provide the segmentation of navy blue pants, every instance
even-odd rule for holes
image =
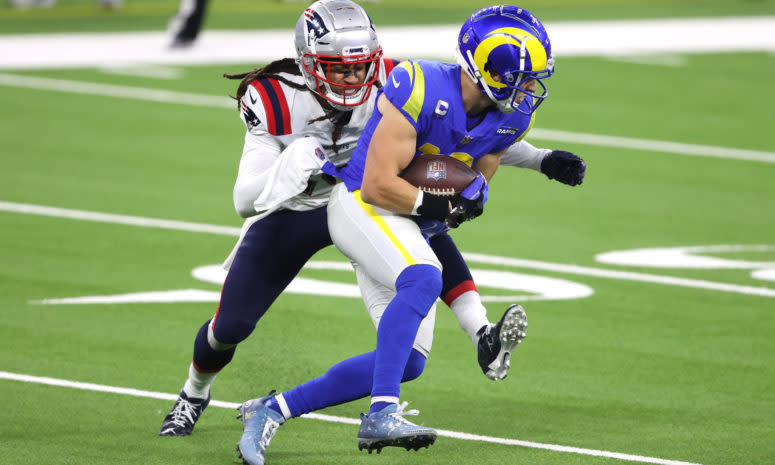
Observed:
[[[320,250],[332,244],[327,225],[327,211],[325,207],[309,211],[282,211],[272,214],[253,224],[246,234],[240,246],[224,283],[222,294],[213,329],[216,340],[224,344],[236,344],[246,339],[254,329],[259,320],[312,256]],[[461,293],[475,288],[470,272],[449,234],[439,234],[430,239],[430,244],[443,266],[443,287],[441,295],[447,304]],[[223,351],[214,351],[207,342],[207,323],[200,330],[194,345],[194,364],[200,372],[216,372],[228,364],[234,354],[234,348]]]

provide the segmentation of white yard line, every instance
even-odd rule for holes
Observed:
[[[0,201],[0,211],[6,211],[27,214],[74,219],[97,222],[128,225],[194,232],[208,233],[222,235],[239,236],[241,228],[180,221],[159,219],[79,210]]]
[[[235,101],[227,97],[188,93],[157,89],[95,83],[58,79],[0,73],[0,85],[48,91],[55,91],[168,103],[194,106],[236,109]],[[733,148],[680,143],[664,141],[621,137],[535,128],[530,131],[530,138],[577,144],[686,155],[775,163],[775,152],[762,151]]]
[[[756,287],[643,273],[611,270],[564,264],[495,256],[473,253],[463,253],[466,261],[510,266],[601,278],[642,282],[757,296],[775,298],[775,289],[764,287]],[[101,222],[136,226],[225,235],[238,236],[241,228],[151,218],[113,214],[0,201],[0,211]]]
[[[488,436],[445,430],[437,430],[439,436],[457,439],[476,441],[547,450],[557,452],[571,453],[622,460],[626,461],[665,465],[701,465],[696,463],[672,460],[600,450],[582,448]],[[172,401],[177,400],[178,394],[174,394],[71,381],[62,379],[34,376],[0,371],[0,379],[93,391]],[[360,421],[353,418],[326,415],[322,414],[305,414],[305,418],[344,424],[359,425]],[[240,404],[215,400],[211,400],[209,405],[233,410],[238,408]]]
[[[581,133],[535,128],[530,131],[529,136],[531,140],[540,139],[567,143],[645,151],[678,154],[683,155],[709,157],[775,163],[775,152],[760,151],[727,147],[710,146],[654,140]]]
[[[118,98],[124,98],[138,100],[207,107],[228,108],[236,111],[237,106],[234,100],[226,96],[216,96],[188,93],[158,89],[96,83],[10,74],[0,73],[0,85],[30,89],[54,91]]]

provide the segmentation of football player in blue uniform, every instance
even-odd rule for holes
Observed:
[[[571,186],[582,182],[586,164],[570,152],[537,150],[522,140],[531,126],[536,109],[548,95],[542,81],[553,74],[553,61],[549,39],[541,23],[526,11],[509,5],[480,9],[465,23],[459,37],[459,65],[422,61],[407,61],[397,66],[377,94],[377,106],[360,138],[351,160],[344,169],[329,171],[345,180],[333,189],[328,208],[329,230],[336,246],[355,263],[363,293],[394,296],[378,321],[377,351],[336,364],[331,370],[345,373],[357,359],[368,360],[373,372],[370,413],[363,416],[358,436],[359,448],[371,450],[391,445],[415,449],[433,444],[437,433],[433,429],[417,426],[406,420],[403,415],[418,413],[398,404],[400,382],[419,374],[416,353],[425,333],[424,326],[443,287],[442,255],[433,249],[433,240],[449,228],[480,215],[487,199],[487,182],[494,173],[504,149],[510,164],[533,167]],[[321,398],[332,400],[332,394],[324,389],[321,376],[280,395],[255,399],[242,405],[241,414],[248,417],[239,448],[249,463],[263,463],[265,448],[281,423],[309,410],[309,405],[327,406],[335,404],[319,402]],[[461,160],[480,171],[479,177],[463,192],[451,200],[423,192],[397,176],[414,157],[424,153],[444,153]],[[342,383],[338,388],[353,395],[356,390]]]
[[[296,25],[297,58],[277,61],[264,68],[235,77],[242,79],[237,93],[240,115],[248,130],[234,194],[235,207],[242,217],[248,217],[241,237],[229,261],[230,266],[217,313],[198,330],[188,378],[171,412],[166,416],[159,434],[165,436],[188,436],[210,400],[210,386],[218,373],[231,361],[238,344],[249,336],[260,318],[313,254],[332,243],[327,226],[326,206],[332,186],[331,179],[306,162],[322,154],[337,166],[348,162],[361,132],[373,110],[377,92],[395,62],[382,58],[372,23],[360,7],[348,0],[324,0],[309,6]],[[491,380],[506,377],[511,352],[524,335],[525,315],[519,306],[511,306],[496,324],[490,324],[468,269],[448,234],[436,234],[429,242],[444,265],[444,287],[441,294],[476,347],[481,368]],[[370,392],[374,356],[371,352],[336,365],[323,376],[294,393],[278,396],[291,416],[366,396]],[[512,147],[510,164],[539,170],[554,152],[537,149],[524,141]],[[430,349],[433,320],[427,317],[422,336],[418,336],[404,379],[418,377]],[[375,322],[379,320],[392,290],[365,287],[364,299]],[[290,179],[303,187],[274,204],[275,209],[261,210],[258,205],[273,199],[270,186],[280,187]],[[358,277],[363,287],[371,284],[368,277],[359,271]],[[344,15],[335,20],[333,14]]]
[[[404,419],[399,399],[401,377],[409,356],[414,335],[441,291],[441,265],[412,216],[432,221],[452,227],[481,215],[488,196],[488,184],[500,162],[500,154],[528,133],[537,109],[548,95],[544,81],[554,73],[554,62],[549,37],[540,21],[524,9],[505,4],[479,10],[464,23],[458,38],[458,64],[423,61],[405,61],[395,68],[377,98],[377,108],[365,128],[351,162],[340,172],[345,184],[334,188],[328,209],[329,230],[336,246],[381,285],[396,289],[396,295],[384,312],[378,330],[370,413],[363,416],[358,436],[359,447],[378,450],[385,446],[426,447],[435,441],[436,433],[432,428],[418,426]],[[414,158],[423,153],[442,153],[461,160],[480,172],[478,178],[460,194],[450,199],[424,192],[401,178],[399,174]]]

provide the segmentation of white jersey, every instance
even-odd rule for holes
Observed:
[[[256,214],[252,206],[267,183],[262,177],[291,143],[303,137],[312,136],[319,141],[331,162],[337,166],[341,166],[348,162],[360,135],[374,108],[377,88],[373,88],[368,100],[349,112],[337,112],[338,117],[350,118],[340,132],[335,145],[332,136],[335,126],[312,92],[306,88],[299,90],[272,78],[263,78],[252,81],[240,102],[240,115],[247,128],[242,158],[234,191],[234,200],[237,211],[244,217]],[[304,192],[285,201],[280,208],[299,211],[315,209],[326,205],[334,180],[330,176],[316,174],[311,176]],[[380,65],[380,82],[385,82],[386,77],[394,62],[386,59]],[[303,77],[297,75],[280,74],[287,79],[304,87]]]

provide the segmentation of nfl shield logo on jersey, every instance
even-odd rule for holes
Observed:
[[[446,163],[443,161],[432,161],[427,164],[427,178],[436,181],[440,179],[446,179]]]

